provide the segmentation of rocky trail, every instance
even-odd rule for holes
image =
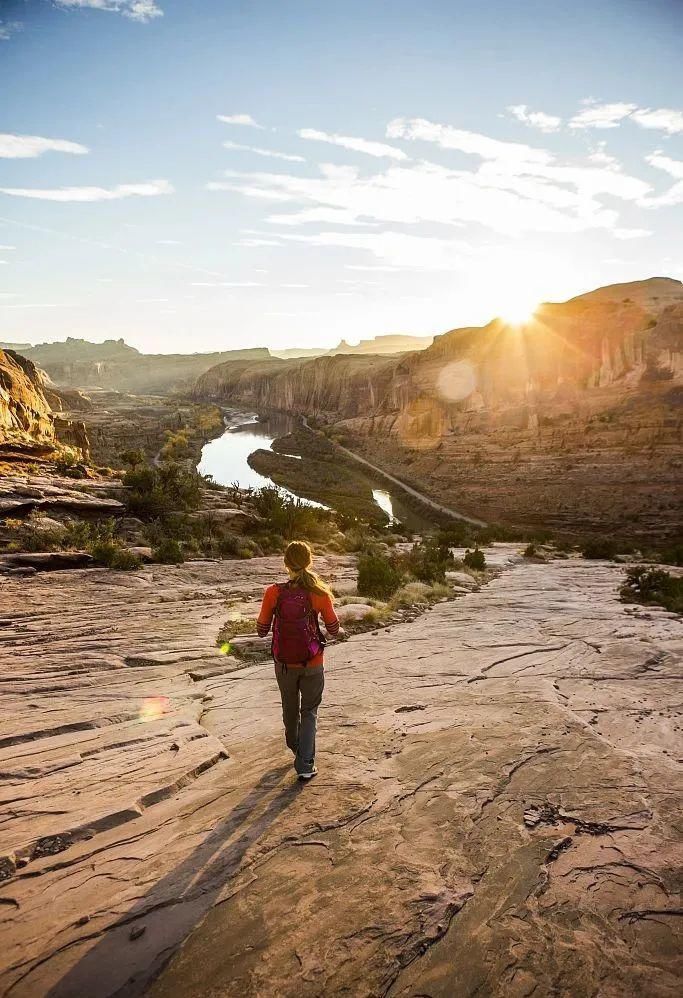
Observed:
[[[251,617],[262,587],[279,573],[279,558],[147,567],[137,573],[85,570],[0,579],[0,983],[0,993],[13,998],[108,996],[448,996],[674,996],[680,988],[680,718],[683,623],[666,611],[625,606],[617,600],[620,566],[576,560],[507,564],[507,547],[496,546],[502,572],[483,589],[437,605],[416,619],[330,647],[319,737],[319,776],[309,785],[298,785],[281,738],[278,695],[270,663],[248,664],[221,654],[214,645],[227,605]],[[320,558],[319,569],[344,589],[353,584],[352,558]]]

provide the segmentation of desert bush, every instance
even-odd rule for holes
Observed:
[[[582,555],[585,559],[594,560],[612,560],[617,552],[617,546],[614,540],[609,537],[596,537],[588,540],[584,543],[582,550]]]
[[[391,560],[381,555],[368,552],[361,555],[358,561],[358,581],[357,588],[359,595],[387,599],[400,587],[403,578]]]
[[[135,554],[113,541],[98,541],[91,546],[90,552],[96,564],[116,570],[134,570],[141,567],[141,561]]]
[[[231,618],[226,621],[219,631],[216,643],[220,647],[230,643],[236,637],[242,635],[249,635],[256,634],[257,630],[256,620],[251,618]]]
[[[297,539],[324,540],[329,532],[333,517],[332,511],[309,505],[298,499],[287,495],[275,487],[269,486],[258,490],[254,493],[253,502],[256,511],[267,523],[270,530],[279,534],[287,540]]]
[[[98,543],[112,542],[114,540],[117,526],[116,522],[112,517],[102,520],[94,521],[72,520],[65,529],[62,546],[68,549],[84,549],[88,550],[94,545]]]
[[[523,557],[529,559],[537,557],[539,552],[535,544],[531,541],[525,548],[523,552]]]
[[[438,538],[428,537],[415,544],[411,550],[403,559],[403,564],[409,573],[422,583],[445,582],[445,572],[454,567],[454,558],[448,546],[439,542]]]
[[[627,568],[625,581],[620,588],[620,595],[624,601],[641,603],[648,605],[659,605],[670,611],[677,613],[683,613],[683,578],[675,576],[665,570],[643,565]]]
[[[186,459],[192,456],[192,449],[191,440],[192,432],[188,427],[174,432],[170,430],[165,431],[165,442],[161,449],[160,454],[161,459],[165,461],[172,461]]]
[[[345,547],[348,552],[357,552],[365,550],[370,542],[371,534],[366,524],[359,523],[346,529],[344,533],[345,537]]]
[[[178,540],[168,537],[162,540],[157,546],[152,549],[152,554],[155,561],[164,564],[179,564],[185,561],[182,548]]]
[[[677,541],[661,549],[658,554],[658,559],[663,564],[679,566],[683,566],[683,541]]]
[[[141,465],[132,468],[125,473],[123,483],[129,490],[126,500],[129,511],[134,515],[144,518],[158,517],[172,511],[196,510],[200,506],[202,478],[196,471],[186,469],[177,464],[170,462],[156,467]]]
[[[124,451],[119,454],[119,459],[123,464],[133,468],[139,465],[147,463],[144,451],[138,448],[139,449],[129,449]]]
[[[464,566],[478,571],[482,571],[486,569],[486,562],[484,554],[480,549],[476,548],[473,550],[467,550],[464,556],[463,561]]]
[[[436,535],[437,542],[441,545],[455,547],[461,547],[471,542],[472,536],[472,527],[464,521],[454,521],[454,522],[440,528]]]

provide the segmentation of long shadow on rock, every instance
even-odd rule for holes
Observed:
[[[270,769],[185,861],[156,883],[134,907],[104,932],[104,936],[49,991],[46,998],[133,998],[142,994],[182,943],[212,907],[221,891],[238,869],[246,852],[297,798],[302,785],[297,783],[281,787],[260,813],[256,814],[270,793],[291,770],[290,766]],[[241,834],[233,841],[229,840],[241,829]]]

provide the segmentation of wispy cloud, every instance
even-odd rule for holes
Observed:
[[[13,245],[0,245],[0,251],[12,251],[16,249],[17,248]]]
[[[507,109],[511,114],[521,122],[530,127],[535,128],[545,133],[550,133],[558,131],[561,127],[562,121],[560,117],[539,111],[531,111],[526,104],[521,104],[517,105],[510,105]]]
[[[153,0],[55,0],[56,6],[64,8],[89,8],[104,11],[118,13],[131,20],[142,23],[146,23],[156,18],[163,16],[163,9]]]
[[[340,247],[365,251],[373,255],[380,262],[390,267],[405,268],[416,270],[449,270],[462,266],[471,251],[467,243],[456,240],[418,236],[392,231],[374,233],[349,233],[329,232],[307,235],[287,235],[282,238],[320,247]]]
[[[267,223],[292,226],[312,223],[342,225],[346,226],[363,227],[376,225],[376,222],[362,222],[353,212],[346,209],[321,207],[306,209],[292,213],[271,215],[266,219]]]
[[[249,237],[241,240],[235,243],[236,246],[248,248],[282,246],[281,242],[272,239],[256,238]]]
[[[191,286],[196,287],[216,287],[239,288],[249,288],[262,287],[262,284],[257,282],[191,282]]]
[[[292,162],[303,163],[307,161],[303,157],[296,155],[283,153],[275,151],[228,141],[223,141],[223,146],[228,149],[242,151],[247,151],[265,157],[277,159]]]
[[[15,34],[23,30],[23,23],[16,20],[8,21],[0,20],[0,41],[7,41]]]
[[[213,181],[206,184],[206,189],[212,191],[223,191],[234,192],[258,199],[277,201],[289,201],[293,199],[290,196],[282,192],[262,187],[245,185],[244,182],[238,182],[238,178],[242,178],[250,176],[249,174],[242,174],[232,171],[226,171],[227,174],[235,178],[232,182],[217,181]]]
[[[354,151],[363,153],[378,158],[390,158],[397,161],[403,161],[408,159],[406,153],[395,147],[384,143],[361,138],[328,133],[312,129],[300,129],[298,134],[302,139],[322,142],[342,147]]]
[[[669,134],[683,133],[683,111],[679,110],[662,108],[660,109],[646,109],[637,109],[632,115],[632,120],[642,127],[645,128],[665,131]]]
[[[637,104],[624,102],[602,103],[589,99],[583,102],[585,106],[570,119],[569,126],[574,129],[596,129],[615,128],[627,119],[646,129],[663,131],[670,135],[683,133],[683,111],[679,109],[665,108],[640,108]]]
[[[667,156],[660,151],[654,153],[644,158],[652,166],[665,172],[675,178],[676,182],[663,194],[652,197],[645,197],[640,202],[642,207],[655,209],[683,204],[683,161],[675,160]]]
[[[629,240],[643,238],[652,235],[651,230],[639,228],[624,228],[618,227],[613,230],[613,235],[617,238],[623,240]]]
[[[49,151],[60,152],[79,155],[87,154],[90,150],[85,146],[69,140],[47,138],[39,136],[21,135],[6,133],[0,133],[0,158],[35,158]]]
[[[666,172],[675,178],[683,180],[683,161],[675,160],[667,156],[662,151],[658,150],[652,154],[645,157],[646,161],[652,166],[662,170]]]
[[[96,202],[117,200],[130,197],[146,197],[170,194],[174,192],[173,186],[166,180],[156,180],[145,183],[137,184],[122,184],[110,189],[98,187],[69,187],[53,189],[0,188],[0,192],[10,196],[29,198],[58,202]]]
[[[74,305],[70,303],[27,303],[25,304],[1,304],[0,307],[8,309],[41,309],[64,308],[74,307]]]
[[[613,229],[619,225],[617,210],[602,204],[598,197],[603,194],[635,203],[653,190],[648,183],[610,167],[563,165],[541,150],[528,161],[517,158],[521,154],[514,148],[511,161],[505,158],[508,144],[501,143],[503,158],[487,160],[474,170],[456,170],[424,161],[406,166],[393,165],[369,178],[353,167],[340,168],[322,164],[320,178],[264,173],[237,174],[226,188],[249,197],[292,203],[312,204],[315,210],[342,212],[345,221],[410,224],[424,222],[459,226],[473,222],[504,234],[517,235],[529,232],[578,232],[593,228]],[[306,209],[288,216],[271,216],[271,221],[288,224],[302,223],[310,219]],[[483,142],[482,147],[489,155],[492,149]]]
[[[484,135],[433,122],[420,118],[414,119],[396,118],[389,123],[386,130],[387,137],[424,141],[434,143],[446,149],[451,149],[493,160],[500,159],[528,162],[549,162],[553,156],[547,151],[519,143],[513,143],[494,139]]]
[[[595,128],[602,129],[618,127],[620,122],[632,114],[637,108],[636,104],[622,102],[608,103],[601,103],[588,100],[585,107],[570,119],[569,127],[575,129],[586,129]]]
[[[261,129],[264,127],[257,123],[251,115],[243,113],[239,113],[231,115],[216,115],[217,120],[224,123],[251,127]]]

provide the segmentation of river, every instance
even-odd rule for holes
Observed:
[[[198,469],[201,474],[209,476],[220,485],[232,485],[236,483],[239,487],[255,489],[274,486],[273,480],[252,469],[248,462],[249,455],[259,449],[271,449],[274,440],[294,430],[299,425],[294,418],[285,414],[275,414],[260,420],[255,416],[242,413],[226,416],[226,429],[220,436],[210,441],[203,447]],[[399,500],[385,489],[372,488],[372,495],[379,508],[388,515],[390,523],[402,518],[411,518],[410,511],[402,507]],[[276,486],[284,494],[298,499],[308,505],[324,506],[282,487]],[[288,455],[294,458],[301,459],[300,455]]]

